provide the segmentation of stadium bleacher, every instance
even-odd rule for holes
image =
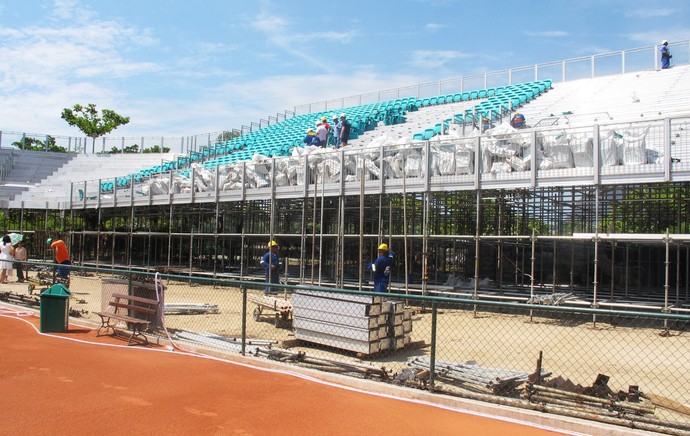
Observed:
[[[290,156],[295,147],[303,147],[302,139],[306,128],[314,126],[316,120],[325,117],[330,120],[341,112],[346,114],[353,127],[350,146],[368,145],[372,140],[382,135],[414,141],[443,137],[453,123],[473,127],[484,118],[498,125],[508,122],[510,113],[518,108],[527,119],[527,126],[535,127],[559,125],[576,126],[589,125],[608,120],[638,121],[647,117],[678,114],[690,94],[690,66],[680,66],[664,71],[645,71],[564,82],[541,80],[435,96],[421,99],[412,96],[349,107],[332,111],[322,111],[299,115],[182,155],[170,155],[140,170],[101,177],[100,193],[111,194],[117,189],[131,189],[131,184],[144,182],[155,176],[175,170],[179,176],[188,176],[191,164],[202,164],[205,169],[251,160],[255,155],[270,157]],[[17,196],[16,201],[31,199],[42,201],[41,188]],[[49,178],[45,184],[63,184]],[[70,189],[65,189],[68,198]]]

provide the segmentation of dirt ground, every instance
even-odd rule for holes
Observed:
[[[628,391],[628,386],[635,385],[643,392],[652,392],[690,406],[690,359],[686,358],[690,343],[690,335],[684,331],[672,331],[670,336],[660,337],[662,324],[658,323],[644,328],[609,324],[604,320],[557,320],[494,312],[477,312],[444,308],[438,313],[436,360],[459,363],[474,361],[485,367],[500,368],[531,373],[535,371],[539,353],[543,352],[543,368],[553,374],[583,386],[590,386],[600,373],[610,376],[609,387],[615,391]],[[405,368],[407,359],[416,356],[430,356],[432,317],[430,311],[413,308],[412,345],[387,355],[362,356],[297,341],[289,328],[275,328],[272,314],[264,314],[258,322],[252,316],[254,304],[247,302],[247,338],[275,340],[278,347],[288,347],[293,351],[303,351],[319,357],[361,361],[376,365],[381,364],[395,373]],[[242,337],[242,295],[239,289],[168,281],[165,293],[165,304],[209,304],[218,306],[218,312],[192,315],[166,314],[166,325],[171,332],[181,330],[199,333],[206,332],[229,337]],[[89,320],[98,321],[97,311],[101,310],[102,300],[106,288],[100,278],[73,276],[70,288],[71,292],[70,307]],[[29,292],[25,284],[7,284],[15,292]],[[259,288],[247,292],[262,295]]]

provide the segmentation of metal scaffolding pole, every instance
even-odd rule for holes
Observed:
[[[267,245],[269,252],[271,251],[270,245],[275,236],[275,216],[277,208],[276,207],[275,176],[275,156],[271,160],[270,182],[271,188],[269,228],[269,238]],[[280,269],[276,267],[275,271],[271,266],[267,269],[269,274],[268,281],[269,283],[273,283],[273,275],[276,274],[280,275]],[[272,259],[269,255],[269,261],[272,265]]]
[[[598,295],[598,273],[599,251],[599,219],[600,197],[600,186],[596,184],[595,191],[595,223],[594,252],[593,281],[593,297],[592,308],[598,308],[597,293]],[[596,314],[593,314],[593,327],[596,327]]]
[[[318,283],[320,287],[322,284],[323,254],[323,239],[324,205],[324,195],[325,197],[324,189],[325,189],[324,185],[325,177],[321,177],[321,201],[319,238],[319,274]],[[315,185],[315,189],[318,189],[318,185]],[[323,172],[323,162],[322,164],[322,174]]]
[[[304,257],[306,250],[306,245],[307,213],[308,197],[304,196],[302,203],[301,232],[300,245],[300,256],[299,269],[300,273],[299,278],[299,283],[304,285],[305,277],[305,266]]]
[[[311,261],[311,265],[310,284],[314,286],[315,266],[315,255],[316,223],[316,209],[317,205],[318,185],[318,174],[314,171],[314,196],[313,200],[312,223],[312,238]]]
[[[361,292],[363,288],[363,281],[364,267],[363,263],[364,257],[364,245],[363,241],[364,227],[364,204],[365,200],[364,193],[364,163],[362,159],[358,159],[358,171],[360,178],[360,196],[359,219],[359,237],[358,272],[358,288]]]
[[[530,300],[534,299],[535,270],[535,259],[536,237],[535,230],[536,229],[532,228],[531,243],[531,259],[530,264],[531,268],[530,273]],[[533,320],[533,312],[534,311],[530,310],[530,322],[534,321]]]
[[[405,159],[403,159],[403,217],[404,257],[403,259],[404,263],[404,267],[405,293],[409,295],[408,268],[408,245],[407,222],[407,195],[406,182]]]

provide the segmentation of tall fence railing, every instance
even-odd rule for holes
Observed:
[[[88,180],[73,184],[69,207],[143,204],[157,199],[200,199],[208,197],[224,201],[258,197],[270,198],[300,197],[314,191],[316,181],[322,184],[327,195],[358,194],[360,190],[360,166],[365,165],[365,186],[388,191],[400,190],[404,179],[406,192],[418,192],[448,189],[452,186],[462,189],[499,186],[508,187],[527,187],[544,186],[568,177],[581,179],[579,184],[599,183],[606,177],[609,183],[621,181],[630,175],[662,174],[669,181],[674,172],[680,181],[689,168],[690,150],[687,136],[689,117],[683,116],[649,118],[642,121],[618,123],[609,121],[591,126],[565,127],[557,125],[523,130],[510,135],[470,137],[448,137],[441,142],[417,141],[410,144],[405,155],[401,155],[399,146],[395,144],[335,150],[312,157],[275,157],[251,162],[218,163],[216,168],[196,168],[153,173],[136,180],[131,174],[124,184],[122,178]],[[553,149],[562,145],[568,158],[563,161]],[[340,172],[323,178],[327,167],[341,168]],[[625,151],[632,147],[640,158],[625,157]],[[543,156],[536,163],[531,165],[532,156]],[[513,146],[520,148],[518,152],[503,149]],[[393,163],[405,161],[404,170]],[[171,188],[176,183],[183,187],[175,191]],[[108,195],[99,199],[99,193]]]
[[[70,313],[97,325],[114,292],[163,300],[163,309],[152,322],[148,333],[161,342],[170,337],[175,347],[287,362],[294,365],[418,389],[428,389],[442,395],[458,396],[670,434],[686,434],[690,429],[690,362],[686,356],[690,342],[688,314],[648,313],[643,310],[604,310],[585,305],[578,307],[559,305],[559,295],[546,291],[531,303],[461,298],[450,293],[445,297],[374,293],[321,287],[274,284],[267,290],[264,282],[244,281],[72,266]],[[53,283],[52,264],[28,263],[32,295],[0,294],[0,298],[26,304],[38,304],[38,293]],[[165,291],[157,298],[154,290],[163,285]]]
[[[406,97],[427,98],[435,96],[541,80],[548,79],[555,83],[649,70],[659,70],[659,45],[643,47],[557,61],[509,69],[447,79],[340,98],[295,106],[294,113],[299,115],[322,111],[335,110],[347,107]],[[671,65],[687,65],[690,61],[690,39],[669,44],[669,49],[673,56]]]
[[[9,131],[0,131],[0,147],[18,146],[28,142],[32,145],[43,145],[47,149],[52,144],[63,148],[70,152],[91,154],[125,150],[137,144],[139,152],[155,147],[169,148],[171,152],[186,154],[215,144],[235,135],[245,134],[298,115],[337,109],[405,97],[429,98],[435,96],[546,79],[551,79],[554,83],[648,70],[659,69],[659,45],[649,46],[551,62],[424,83],[301,105],[250,124],[215,132],[174,137],[156,136],[120,137],[108,135],[95,140],[82,136],[71,136]],[[690,63],[690,40],[669,43],[669,48],[673,56],[671,65],[685,65]]]

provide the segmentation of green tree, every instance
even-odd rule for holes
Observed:
[[[21,140],[13,142],[12,144],[20,149],[24,150],[45,151],[67,153],[67,149],[56,144],[55,138],[51,136],[47,136],[45,142],[38,139],[29,137],[23,137]]]
[[[241,132],[237,130],[232,130],[234,131],[224,131],[216,137],[216,141],[217,143],[222,142],[233,139],[233,138],[241,136]]]
[[[142,153],[167,153],[171,150],[170,149],[169,147],[162,147],[162,148],[158,145],[156,145],[149,148],[142,150]]]
[[[103,109],[101,115],[94,104],[90,103],[86,107],[79,104],[74,105],[72,109],[68,108],[63,109],[61,116],[70,126],[75,126],[81,130],[84,134],[92,139],[92,152],[95,152],[95,139],[109,133],[118,127],[129,123],[129,117],[122,116],[111,110]]]

